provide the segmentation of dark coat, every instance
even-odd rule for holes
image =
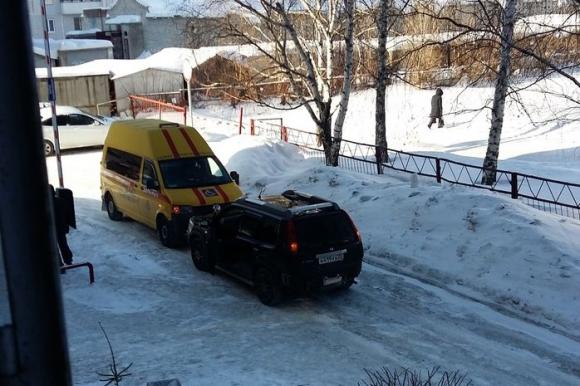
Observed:
[[[443,114],[442,109],[442,99],[443,91],[439,88],[438,88],[433,96],[431,100],[431,110],[430,117],[433,118],[441,118]]]

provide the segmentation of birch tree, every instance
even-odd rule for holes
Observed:
[[[378,35],[376,55],[377,57],[377,77],[375,87],[376,94],[375,103],[375,134],[376,158],[378,165],[382,165],[387,159],[386,118],[386,91],[388,76],[387,55],[387,51],[386,47],[389,27],[389,10],[390,0],[380,0],[378,15],[376,21]],[[382,173],[381,166],[379,166],[379,173]]]
[[[291,2],[264,0],[257,1],[247,0],[232,0],[241,9],[234,19],[230,19],[226,28],[228,35],[236,38],[241,42],[252,45],[273,64],[274,69],[271,74],[282,74],[294,89],[303,91],[295,93],[299,101],[290,108],[304,107],[316,126],[320,143],[323,147],[327,165],[337,166],[344,122],[348,108],[353,70],[353,45],[355,0],[298,0]],[[333,95],[333,87],[337,77],[342,79],[339,96]],[[337,62],[343,62],[342,73],[337,73]],[[338,104],[333,109],[333,101],[338,98]],[[337,61],[337,56],[342,56],[343,61]]]
[[[503,127],[505,104],[509,83],[511,67],[511,53],[513,41],[513,36],[516,17],[516,12],[517,0],[506,0],[505,6],[502,11],[501,20],[502,26],[500,40],[500,63],[497,75],[492,109],[491,124],[486,154],[483,164],[484,172],[483,171],[482,183],[488,185],[495,183],[502,129]]]

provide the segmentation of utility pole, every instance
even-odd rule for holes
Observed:
[[[60,147],[59,133],[57,121],[56,106],[56,92],[54,80],[52,72],[52,61],[50,47],[48,21],[46,9],[46,0],[41,0],[41,9],[44,32],[45,54],[47,66],[47,73],[48,95],[52,113],[52,123],[55,143],[54,144],[55,153],[57,164],[59,183],[59,185],[62,189],[64,186]]]

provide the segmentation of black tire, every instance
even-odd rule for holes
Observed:
[[[55,149],[53,143],[47,140],[44,140],[43,149],[44,147],[44,154],[46,157],[51,156],[55,154]]]
[[[107,212],[109,218],[114,221],[119,221],[123,219],[123,214],[117,209],[116,205],[113,200],[112,196],[108,193],[107,193],[105,197],[105,205]]]
[[[280,279],[268,269],[264,267],[261,267],[256,270],[254,277],[254,282],[256,289],[257,295],[262,303],[268,306],[274,306],[278,304],[282,301],[282,291]]]
[[[163,245],[169,248],[174,248],[178,246],[178,241],[175,229],[165,217],[160,216],[157,222],[157,230],[160,241]]]
[[[192,260],[194,265],[198,270],[206,272],[213,272],[214,268],[214,264],[210,257],[208,245],[198,238],[193,238],[190,242],[191,254]]]

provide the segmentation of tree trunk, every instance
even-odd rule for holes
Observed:
[[[502,15],[502,25],[501,40],[500,67],[497,75],[492,112],[491,124],[486,155],[483,164],[484,172],[483,170],[482,184],[491,185],[496,182],[496,174],[499,154],[499,150],[503,125],[506,95],[509,84],[511,60],[511,53],[513,38],[517,0],[507,0]]]
[[[330,100],[326,102],[319,103],[319,120],[318,129],[325,156],[326,165],[331,166],[337,166],[337,162],[336,164],[333,163],[332,148],[332,122],[331,107],[332,101]]]
[[[382,165],[386,160],[388,162],[386,132],[386,113],[385,109],[386,97],[386,84],[388,77],[387,61],[386,54],[386,46],[388,30],[388,12],[389,0],[381,0],[379,14],[376,22],[378,31],[377,63],[378,65],[375,89],[376,91],[375,132],[376,157],[378,168],[378,173],[382,175]]]
[[[347,20],[346,32],[344,37],[345,47],[345,63],[341,96],[337,118],[334,124],[334,129],[332,141],[332,146],[330,154],[331,166],[338,166],[342,136],[342,131],[347,111],[351,89],[351,84],[353,72],[353,60],[354,46],[353,42],[354,30],[354,16],[355,0],[344,0]]]

